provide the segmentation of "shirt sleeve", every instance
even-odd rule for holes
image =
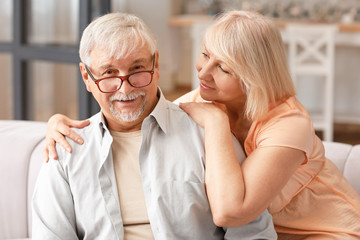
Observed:
[[[313,143],[313,128],[312,123],[309,117],[300,112],[294,111],[289,113],[273,118],[262,127],[256,137],[256,147],[280,146],[294,148],[303,151],[308,157],[311,155]]]
[[[241,145],[234,135],[232,135],[234,147],[235,153],[238,160],[241,165],[242,163],[246,158],[245,152],[244,151]]]
[[[266,209],[260,216],[251,222],[245,225],[237,227],[226,228],[224,227],[225,234],[224,239],[229,240],[241,239],[252,240],[277,240],[277,234],[274,228],[274,223],[273,225],[272,217]]]
[[[74,207],[71,191],[66,174],[58,160],[51,160],[47,163],[44,163],[41,168],[33,194],[32,205],[32,235],[33,239],[62,239],[66,240],[71,239],[78,239],[76,232],[76,225]]]

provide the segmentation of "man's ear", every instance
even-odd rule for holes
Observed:
[[[85,64],[81,62],[80,61],[79,66],[82,77],[83,80],[86,86],[87,91],[90,92],[91,92],[91,88],[90,86],[91,82],[89,81],[92,81],[89,76],[89,75],[86,70],[85,68]]]
[[[157,78],[161,77],[160,76],[159,69],[159,53],[157,50],[155,53],[156,62],[155,63],[155,74],[157,74]]]
[[[158,49],[155,53],[156,63],[155,64],[155,68],[159,69],[159,54]]]

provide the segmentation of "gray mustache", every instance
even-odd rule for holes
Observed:
[[[141,92],[136,92],[128,94],[118,93],[116,95],[112,95],[109,99],[111,101],[128,101],[133,100],[141,96],[145,96],[145,92],[143,91],[139,91]]]

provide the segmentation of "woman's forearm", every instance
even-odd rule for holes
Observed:
[[[207,192],[215,223],[220,226],[225,226],[229,227],[243,225],[253,220],[261,214],[268,206],[274,194],[274,188],[262,188],[268,183],[269,175],[273,174],[271,170],[262,168],[263,162],[262,160],[269,156],[269,153],[260,154],[251,154],[257,157],[246,164],[249,158],[245,159],[241,166],[236,156],[233,139],[230,128],[229,119],[226,113],[214,104],[208,103],[184,103],[179,106],[188,113],[198,124],[204,128],[205,134],[205,141],[206,163],[205,180]],[[277,155],[274,159],[278,159]]]
[[[232,206],[236,205],[238,208],[242,206],[245,194],[245,186],[241,167],[235,153],[234,145],[229,123],[227,118],[223,118],[214,115],[211,121],[207,121],[204,128],[205,130],[206,167],[205,177],[207,192],[212,211],[215,224],[222,226],[227,225],[231,219],[234,212]],[[247,221],[245,216],[244,221]]]

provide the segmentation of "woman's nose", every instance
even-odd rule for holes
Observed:
[[[202,80],[210,80],[211,78],[211,72],[210,65],[208,63],[204,63],[204,62],[202,63],[198,63],[196,66],[196,68],[198,72],[198,78]]]

